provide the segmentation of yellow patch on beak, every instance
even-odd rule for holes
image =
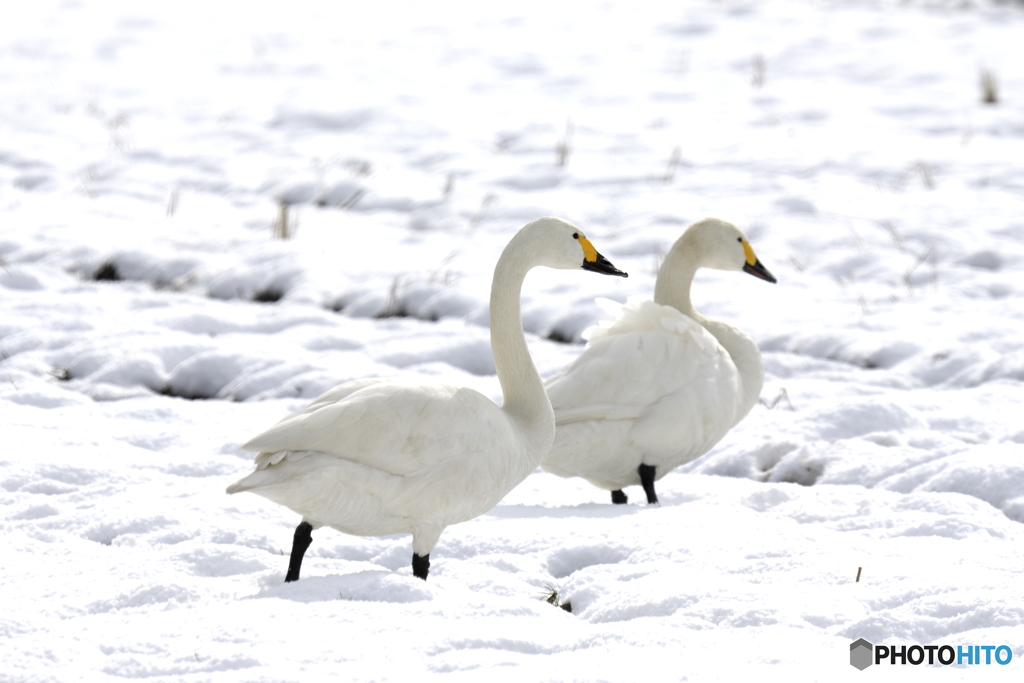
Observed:
[[[742,244],[745,254],[747,264],[752,266],[757,263],[757,259],[752,248],[745,239]]]
[[[596,249],[589,240],[581,236],[578,240],[584,252],[585,260],[592,263],[597,261],[598,253]]]

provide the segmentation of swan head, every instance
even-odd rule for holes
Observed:
[[[777,283],[776,278],[761,264],[745,235],[734,224],[715,218],[707,218],[692,225],[685,233],[686,246],[697,258],[698,266],[724,270],[740,270],[772,283]]]
[[[519,243],[523,248],[528,249],[535,264],[562,269],[574,269],[579,268],[603,274],[628,277],[627,273],[617,269],[613,264],[600,254],[579,228],[570,222],[560,218],[544,217],[531,222],[521,229],[510,244]]]

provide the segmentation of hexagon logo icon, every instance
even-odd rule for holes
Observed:
[[[869,642],[861,638],[850,644],[850,664],[856,668],[862,671],[873,664],[873,654],[874,646]]]

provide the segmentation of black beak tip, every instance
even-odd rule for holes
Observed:
[[[753,265],[747,264],[744,265],[743,270],[748,273],[773,284],[777,283],[777,279],[765,268],[758,259]]]
[[[598,252],[596,261],[592,262],[584,260],[582,268],[586,270],[603,274],[618,276],[623,277],[628,277],[628,273],[618,269],[609,261]]]

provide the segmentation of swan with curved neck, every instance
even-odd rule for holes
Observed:
[[[534,470],[554,438],[555,422],[551,405],[528,351],[520,316],[520,293],[527,272],[535,266],[585,269],[600,273],[626,276],[597,252],[579,228],[558,218],[543,218],[525,225],[509,242],[495,268],[490,301],[492,353],[505,401],[501,409],[480,393],[460,386],[409,383],[401,380],[372,378],[349,382],[327,391],[304,409],[288,416],[242,446],[257,453],[255,471],[228,487],[227,492],[252,491],[303,515],[295,532],[286,582],[298,580],[303,557],[315,528],[326,526],[361,537],[411,532],[413,539],[413,575],[427,579],[430,553],[446,526],[482,515]]]
[[[689,289],[699,267],[743,271],[772,283],[777,281],[758,259],[744,234],[732,224],[711,217],[690,226],[674,244],[658,272],[653,301],[634,299],[620,309],[618,317],[584,331],[588,344],[582,355],[546,383],[555,412],[557,427],[554,445],[542,462],[544,469],[563,477],[578,476],[612,492],[612,503],[628,502],[622,487],[641,483],[650,503],[658,503],[654,482],[679,465],[690,462],[711,449],[757,402],[764,380],[764,366],[756,344],[736,327],[701,316],[692,306]]]

